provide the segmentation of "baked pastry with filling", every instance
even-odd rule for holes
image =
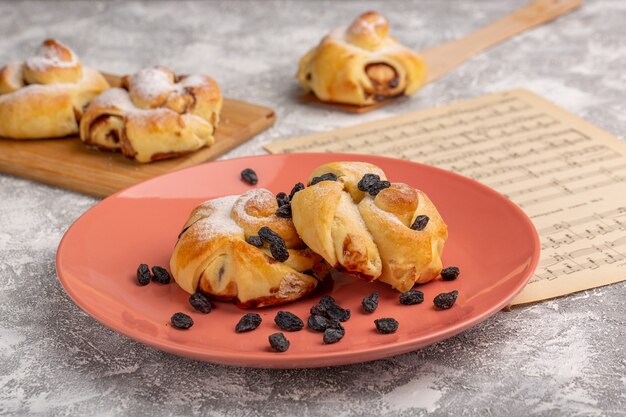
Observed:
[[[215,142],[214,131],[218,123],[223,100],[219,86],[213,79],[205,75],[177,75],[168,68],[158,67],[141,70],[135,74],[123,77],[121,88],[113,88],[98,96],[88,107],[81,121],[80,130],[81,140],[88,146],[107,151],[120,151],[127,157],[143,163],[179,156],[211,145]]]
[[[293,222],[298,233],[306,245],[319,254],[332,266],[345,273],[367,281],[379,280],[402,292],[407,291],[417,283],[425,283],[437,277],[442,269],[441,257],[447,234],[447,227],[436,208],[424,192],[402,183],[389,183],[381,169],[371,164],[360,162],[335,162],[320,166],[311,175],[309,182],[314,184],[295,194],[291,202]],[[319,181],[319,177],[332,179]]]
[[[0,69],[0,137],[15,139],[33,139],[56,138],[77,134],[79,129],[79,122],[85,106],[98,94],[110,87],[99,71],[82,66],[78,57],[70,48],[53,39],[46,39],[34,55],[22,62],[16,62],[6,65]]]
[[[229,196],[207,201],[193,210],[174,249],[170,262],[170,269],[174,278],[180,287],[189,293],[201,292],[213,298],[221,300],[233,300],[242,308],[260,307],[282,304],[301,298],[316,288],[318,281],[328,276],[329,268],[322,258],[307,248],[297,234],[291,219],[277,217],[275,213],[278,207],[275,196],[266,189],[253,189],[239,196]],[[276,259],[274,249],[266,241],[262,247],[254,246],[254,239],[265,226],[281,237],[288,255],[286,259]]]
[[[385,17],[376,12],[370,11],[361,15],[347,28],[339,28],[323,38],[319,45],[308,52],[300,61],[297,78],[306,91],[310,91],[321,101],[350,104],[359,106],[370,105],[390,97],[413,94],[424,84],[426,77],[426,64],[421,55],[401,45],[393,36],[389,35],[389,25]]]

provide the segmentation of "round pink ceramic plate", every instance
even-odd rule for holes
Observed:
[[[70,227],[60,244],[57,254],[57,269],[62,285],[77,305],[103,324],[138,341],[172,353],[217,363],[255,367],[293,368],[338,365],[373,360],[414,350],[450,337],[484,320],[507,305],[524,286],[534,270],[539,257],[538,236],[531,222],[519,208],[498,193],[470,179],[436,168],[400,160],[369,156],[332,154],[288,154],[243,158],[209,163],[157,177],[115,194],[90,209]],[[398,303],[398,293],[380,283],[370,284],[339,275],[333,286],[286,306],[254,310],[264,318],[261,326],[253,332],[238,334],[233,329],[245,311],[229,303],[217,302],[208,316],[195,312],[188,303],[188,295],[175,284],[138,286],[135,275],[139,263],[168,266],[171,252],[183,225],[194,207],[207,199],[241,193],[252,187],[240,181],[240,170],[251,167],[258,173],[259,185],[274,192],[289,191],[296,182],[305,181],[311,171],[320,164],[340,160],[366,161],[380,166],[393,182],[404,182],[425,191],[438,208],[449,228],[449,238],[444,249],[444,266],[459,266],[462,274],[456,281],[445,282],[438,280],[419,287],[425,293],[425,301],[420,305],[404,306]],[[306,330],[285,334],[291,342],[290,350],[282,354],[269,349],[268,336],[278,330],[273,320],[277,310],[292,311],[306,321],[309,309],[323,293],[331,293],[340,305],[352,309],[352,318],[344,324],[346,335],[339,343],[324,346],[321,334]],[[432,300],[438,293],[459,290],[458,300],[450,310],[435,311]],[[382,335],[375,332],[374,319],[391,316],[400,322],[396,334]],[[175,329],[168,323],[172,314],[180,311],[192,315],[196,325],[185,331]],[[380,305],[374,314],[363,314],[360,300],[375,290],[381,294]]]

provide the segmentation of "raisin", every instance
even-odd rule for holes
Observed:
[[[265,226],[260,229],[258,233],[260,238],[265,241],[269,243],[270,251],[272,255],[277,261],[282,262],[286,261],[289,257],[289,253],[287,249],[284,240],[277,233],[272,231],[269,227]]]
[[[279,311],[275,317],[274,321],[279,328],[283,330],[292,332],[301,330],[304,326],[303,321],[298,317],[292,313],[285,311]]]
[[[350,309],[344,309],[338,306],[334,298],[328,295],[324,295],[317,304],[311,307],[310,312],[313,315],[320,315],[332,320],[335,320],[343,322],[348,320],[351,316]]]
[[[210,302],[206,296],[199,292],[197,292],[189,297],[189,302],[194,309],[207,315],[212,310],[212,306]]]
[[[149,268],[147,264],[140,264],[137,270],[137,280],[139,285],[144,286],[150,283],[152,277]]]
[[[182,329],[188,329],[194,324],[192,318],[186,314],[185,314],[181,312],[176,312],[171,318],[171,323],[175,328]]]
[[[338,179],[336,175],[332,173],[327,173],[317,177],[314,177],[311,181],[309,185],[311,186],[323,181],[337,181]]]
[[[277,209],[275,213],[277,217],[284,218],[292,218],[292,210],[291,203],[288,203],[281,206]]]
[[[451,266],[453,267],[448,267],[442,270],[441,272],[441,276],[444,281],[450,281],[454,280],[458,277],[460,273],[460,269],[457,267]]]
[[[367,173],[362,178],[358,183],[358,189],[361,191],[366,192],[375,184],[379,182],[380,182],[380,176],[375,174]]]
[[[279,192],[276,196],[277,205],[280,207],[290,202],[289,196],[287,196],[287,194],[283,192]]]
[[[418,215],[413,223],[410,228],[417,231],[422,231],[427,225],[429,221],[429,217],[425,215]]]
[[[326,344],[331,344],[339,342],[343,337],[345,334],[345,330],[341,330],[332,328],[329,328],[324,331],[323,339],[323,343]]]
[[[245,239],[247,243],[256,247],[263,247],[264,244],[263,243],[262,239],[258,236],[249,236]]]
[[[254,330],[258,328],[262,321],[261,316],[256,313],[247,313],[240,319],[235,328],[236,333],[246,332]]]
[[[410,290],[404,293],[403,292],[399,297],[400,304],[407,305],[421,304],[424,300],[424,295],[422,291],[416,290]]]
[[[399,325],[398,321],[392,318],[383,318],[375,320],[375,324],[378,332],[382,334],[388,334],[395,333],[397,330]]]
[[[372,196],[376,196],[378,193],[384,189],[389,188],[391,184],[390,183],[389,181],[379,181],[373,185],[368,189],[368,193]]]
[[[363,310],[368,313],[372,313],[377,309],[379,300],[379,293],[375,290],[370,296],[363,298],[362,303]]]
[[[257,175],[255,171],[249,168],[247,168],[242,171],[241,172],[241,179],[245,182],[251,185],[255,185],[258,183],[258,179]]]
[[[167,270],[159,266],[153,266],[152,268],[152,272],[153,274],[152,279],[156,282],[162,284],[169,284],[171,280],[171,276]]]
[[[458,296],[458,291],[455,290],[447,293],[442,293],[436,296],[433,301],[436,309],[440,310],[449,309],[454,305],[456,300]]]
[[[307,324],[310,329],[315,331],[322,332],[329,328],[338,329],[343,329],[343,328],[338,320],[332,320],[320,315],[311,315],[308,320]]]
[[[298,192],[306,188],[303,183],[299,182],[298,182],[293,188],[290,193],[289,196],[289,200],[292,200],[294,195]]]
[[[271,347],[275,350],[279,352],[284,352],[288,350],[290,343],[286,338],[283,333],[275,333],[269,336],[269,342]]]

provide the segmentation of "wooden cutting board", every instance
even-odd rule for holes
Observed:
[[[28,141],[0,139],[0,172],[5,173],[96,196],[104,197],[129,186],[155,176],[215,159],[273,125],[276,119],[274,111],[269,108],[241,101],[224,98],[220,122],[215,134],[216,144],[182,157],[145,164],[141,164],[129,159],[118,153],[103,152],[86,148],[78,137]],[[119,77],[104,74],[112,86],[119,86]]]

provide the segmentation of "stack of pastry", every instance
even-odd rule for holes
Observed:
[[[358,162],[336,162],[317,167],[309,179],[309,186],[293,194],[291,201],[292,219],[276,216],[277,204],[274,195],[265,189],[252,190],[240,196],[224,197],[206,202],[193,211],[176,246],[170,261],[171,272],[181,288],[190,293],[199,291],[218,299],[233,299],[242,307],[273,305],[292,301],[308,294],[325,275],[328,266],[365,281],[379,280],[402,292],[407,291],[417,283],[425,283],[437,277],[442,269],[441,257],[447,234],[447,227],[433,204],[423,192],[405,184],[388,182],[381,169],[371,164]],[[251,239],[267,226],[283,239],[289,251],[288,259],[277,259],[265,244],[258,248]]]

